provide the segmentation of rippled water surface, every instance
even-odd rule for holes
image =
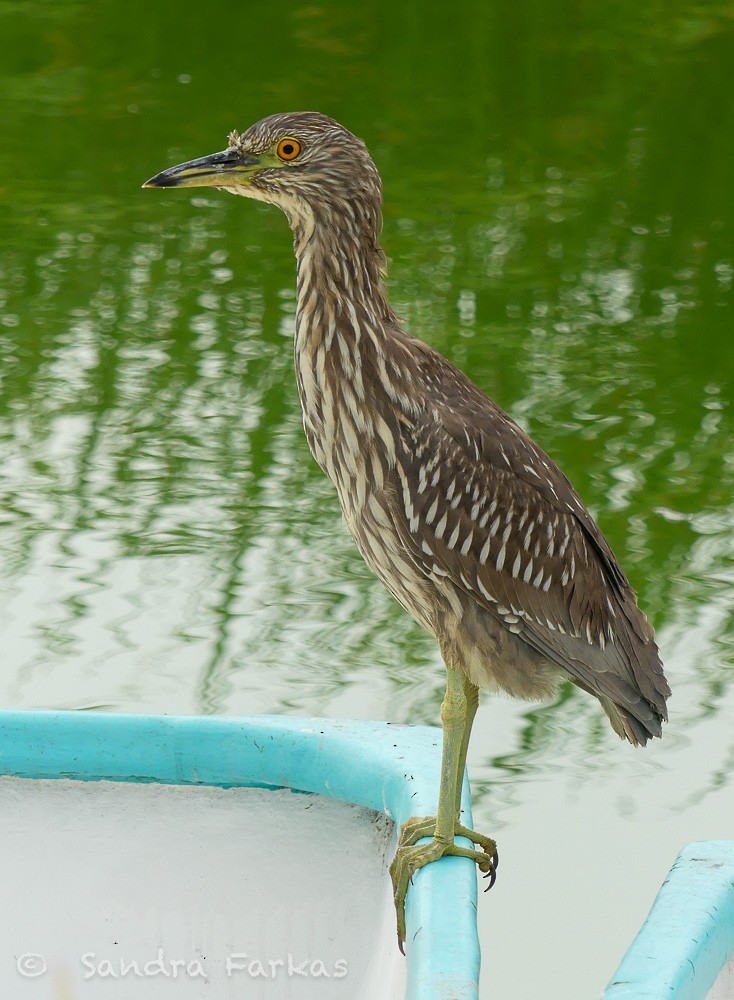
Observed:
[[[278,712],[436,723],[445,677],[436,648],[368,573],[343,528],[333,491],[308,455],[291,367],[295,271],[286,223],[275,210],[216,192],[141,191],[141,181],[172,163],[224,147],[226,133],[273,111],[316,108],[337,117],[366,140],[383,175],[391,296],[408,326],[456,362],[518,419],[560,463],[598,518],[656,627],[674,692],[665,740],[636,752],[613,737],[596,703],[576,689],[541,707],[485,698],[470,751],[478,827],[497,833],[504,856],[500,880],[480,907],[485,996],[568,998],[600,994],[680,845],[691,839],[733,836],[734,444],[732,433],[734,229],[734,7],[729,3],[460,3],[453,13],[435,3],[296,6],[107,4],[20,2],[0,6],[1,88],[4,122],[0,159],[0,557],[1,699],[3,706],[216,713]]]

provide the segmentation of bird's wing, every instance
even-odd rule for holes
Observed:
[[[402,532],[404,543],[424,571],[438,581],[446,577],[530,645],[566,670],[580,686],[627,709],[658,732],[668,691],[651,626],[637,606],[633,591],[609,546],[568,480],[549,457],[495,404],[457,370],[441,359],[447,369],[442,379],[450,378],[453,408],[447,404],[433,366],[426,407],[403,424],[394,480],[396,505],[403,509]]]

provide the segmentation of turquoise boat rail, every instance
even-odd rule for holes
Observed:
[[[682,850],[658,894],[649,915],[603,995],[603,1000],[705,1000],[721,969],[734,954],[734,840],[693,842]]]
[[[435,815],[438,797],[442,736],[440,729],[387,723],[273,716],[229,717],[163,716],[75,712],[0,711],[0,774],[26,778],[57,778],[233,787],[289,788],[355,803],[389,816],[398,826],[413,815]],[[446,858],[417,872],[406,903],[407,1000],[477,1000],[480,956],[476,922],[477,883],[475,865],[464,858]],[[462,803],[465,823],[471,827],[470,787],[465,776]]]

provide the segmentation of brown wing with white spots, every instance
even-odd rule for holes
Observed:
[[[429,406],[417,419],[405,419],[394,487],[404,509],[403,539],[425,572],[437,579],[447,578],[527,643],[567,671],[577,684],[600,698],[616,730],[634,743],[644,743],[650,735],[660,735],[668,690],[651,626],[637,606],[635,596],[610,547],[564,475],[543,451],[496,405],[444,359],[443,378],[449,378],[453,410],[446,405],[434,366],[427,394]],[[460,416],[456,410],[457,389],[461,403]]]

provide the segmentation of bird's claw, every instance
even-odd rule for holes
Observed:
[[[483,876],[484,879],[489,879],[489,882],[484,889],[484,892],[488,892],[492,888],[495,883],[496,879],[496,870],[494,867],[489,869]]]
[[[464,847],[446,839],[435,837],[436,817],[413,817],[402,826],[397,852],[390,867],[390,872],[394,890],[394,901],[396,910],[399,951],[404,954],[405,931],[405,899],[409,885],[413,885],[413,876],[420,868],[447,855],[468,858],[476,863],[486,878],[490,880],[485,892],[495,884],[498,854],[495,842],[487,837],[459,824],[455,825],[454,836],[468,839],[481,850],[476,850]],[[426,837],[433,838],[427,843],[416,843]]]

